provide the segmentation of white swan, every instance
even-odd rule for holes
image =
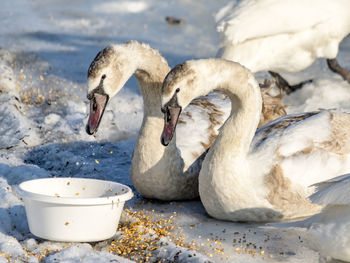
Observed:
[[[350,83],[350,73],[340,67],[335,59],[337,55],[339,43],[350,33],[350,0],[310,0],[306,1],[300,0],[244,0],[242,1],[233,1],[220,10],[216,17],[218,24],[217,28],[223,38],[222,47],[218,54],[223,58],[238,62],[254,72],[269,70],[280,73],[289,72],[297,72],[309,66],[318,58],[329,58],[328,63],[331,69],[339,74]]]
[[[261,109],[261,96],[258,84],[251,72],[237,63],[218,59],[189,61],[177,66],[168,74],[163,83],[162,104],[162,110],[165,114],[165,125],[162,139],[165,144],[170,141],[175,127],[168,124],[175,123],[179,109],[185,108],[193,98],[204,95],[214,90],[222,91],[230,98],[232,107],[231,114],[222,127],[219,134],[205,157],[199,177],[199,193],[203,204],[210,215],[219,219],[237,221],[270,221],[310,215],[319,211],[321,207],[311,203],[307,197],[313,193],[313,188],[308,186],[350,171],[350,114],[334,113],[327,111],[304,113],[282,117],[264,126],[256,131]]]
[[[166,200],[191,199],[198,196],[197,179],[205,151],[209,148],[218,133],[218,129],[229,115],[230,107],[229,101],[221,99],[221,96],[212,95],[192,101],[188,109],[183,112],[178,127],[179,139],[166,149],[160,144],[161,131],[163,124],[163,116],[160,110],[160,98],[162,81],[170,69],[166,61],[159,52],[148,45],[134,41],[123,44],[111,45],[99,53],[91,64],[88,73],[88,96],[90,100],[90,114],[87,126],[87,131],[90,135],[96,132],[108,100],[117,94],[122,88],[127,80],[134,74],[138,81],[143,98],[144,106],[144,118],[135,147],[130,173],[131,179],[136,189],[145,197]],[[263,88],[262,93],[264,97],[264,108],[261,118],[261,124],[286,114],[281,104],[281,97],[270,97]]]
[[[87,126],[87,131],[90,135],[96,132],[108,100],[117,94],[132,75],[136,77],[143,97],[144,107],[144,115],[141,129],[135,145],[130,174],[132,182],[139,193],[148,198],[154,198],[164,200],[190,199],[198,196],[198,176],[201,163],[201,156],[212,143],[217,134],[217,130],[228,116],[230,104],[214,96],[200,99],[193,102],[190,106],[191,110],[183,112],[182,119],[179,123],[179,140],[173,142],[166,149],[160,141],[163,124],[163,115],[160,109],[161,104],[160,99],[162,81],[170,69],[166,61],[159,52],[148,45],[134,41],[123,44],[111,45],[100,52],[91,64],[88,73],[88,97],[90,101],[90,114]]]
[[[321,212],[305,220],[295,222],[271,224],[270,226],[277,228],[285,228],[289,232],[295,233],[308,241],[307,243],[324,257],[331,257],[335,259],[346,261],[350,261],[350,198],[349,194],[350,186],[350,175],[346,174],[321,183],[317,185],[319,188],[317,192],[310,197],[310,200],[315,203],[321,204],[326,206]]]

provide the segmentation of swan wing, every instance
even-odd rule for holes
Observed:
[[[243,42],[247,40],[282,34],[291,34],[311,29],[322,23],[327,23],[336,17],[339,18],[344,11],[345,6],[349,7],[349,2],[340,0],[336,1],[320,0],[310,0],[306,1],[300,0],[245,0],[228,4],[219,11],[216,17],[218,24],[217,30],[222,33],[225,39],[235,45]]]
[[[314,185],[311,185],[315,187],[317,191],[320,191],[331,185],[335,184],[339,182],[346,181],[348,179],[350,179],[350,174],[345,174],[343,175],[337,176],[328,180],[327,180],[313,184]]]
[[[253,139],[248,156],[255,169],[261,175],[269,173],[272,168],[277,165],[283,170],[283,174],[293,182],[304,187],[310,186],[316,183],[328,180],[336,176],[350,172],[350,114],[342,113],[335,113],[328,111],[321,111],[298,114],[284,116],[258,129]],[[314,193],[315,187],[310,187],[307,195]]]
[[[314,194],[310,196],[310,200],[314,203],[320,204],[335,205],[346,205],[350,204],[350,197],[349,193],[350,187],[350,174],[345,174],[320,183],[317,183],[318,191],[314,193]]]
[[[181,152],[181,155],[185,163],[185,169],[199,158],[212,144],[219,132],[219,129],[229,115],[231,107],[228,99],[223,98],[221,94],[213,93],[206,96],[193,100],[189,106],[187,106],[181,114],[176,133],[176,142],[177,146]]]
[[[319,111],[297,114],[286,115],[275,120],[257,130],[253,139],[251,146],[251,152],[262,150],[269,145],[273,145],[275,151],[277,150],[280,157],[285,158],[299,154],[306,154],[316,149],[323,150],[336,154],[341,154],[345,155],[350,153],[350,114],[346,113],[339,113],[323,110],[325,111]]]
[[[278,143],[287,136],[286,133],[298,127],[304,121],[310,118],[317,118],[321,112],[308,112],[306,113],[292,114],[284,116],[272,121],[258,129],[257,130],[253,139],[251,146],[251,152],[255,152],[260,149],[265,148],[266,144],[273,145]],[[293,135],[298,135],[295,131]],[[289,137],[291,141],[294,138]]]

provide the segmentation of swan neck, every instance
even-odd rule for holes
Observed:
[[[136,69],[134,73],[139,85],[143,98],[145,115],[150,115],[159,117],[163,118],[163,115],[160,110],[161,106],[161,89],[162,83],[166,75],[170,70],[169,66],[163,57],[159,53],[149,49],[141,49],[141,53],[137,62]]]
[[[230,72],[226,73],[227,78],[220,78],[221,82],[218,85],[218,90],[228,95],[231,101],[231,113],[227,120],[221,129],[221,131],[214,144],[213,149],[224,152],[224,156],[243,156],[247,155],[252,140],[259,123],[262,106],[262,100],[259,86],[252,73],[248,70],[237,63],[230,74]]]
[[[143,120],[135,148],[136,153],[135,156],[145,152],[153,154],[145,154],[150,158],[145,161],[144,169],[148,169],[151,166],[155,165],[161,161],[165,163],[168,159],[179,158],[178,154],[176,151],[176,135],[166,148],[161,143],[161,135],[164,124],[164,115],[161,111],[161,90],[163,80],[170,69],[165,59],[161,56],[159,52],[146,45],[142,44],[135,47],[129,55],[135,57],[134,62],[134,75],[138,82],[140,90],[142,94],[144,106],[144,113]],[[139,156],[136,158],[143,158],[145,157]]]

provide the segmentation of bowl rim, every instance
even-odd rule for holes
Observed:
[[[17,190],[18,194],[25,200],[32,200],[45,203],[51,203],[65,205],[85,205],[89,206],[96,205],[115,204],[122,203],[129,200],[133,197],[133,193],[130,187],[123,184],[111,181],[90,178],[70,177],[56,177],[54,178],[40,178],[28,180],[24,181],[18,185]],[[90,197],[86,198],[66,197],[54,196],[36,193],[23,189],[29,183],[35,181],[39,182],[45,180],[74,180],[91,181],[107,183],[121,186],[127,190],[126,192],[119,195],[110,196],[102,197]]]

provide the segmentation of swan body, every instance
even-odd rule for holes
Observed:
[[[224,220],[239,221],[273,221],[308,216],[320,211],[321,205],[311,203],[308,197],[315,189],[311,185],[350,171],[350,114],[325,111],[288,115],[275,120],[257,130],[261,108],[261,97],[258,84],[253,75],[249,70],[237,63],[219,59],[191,60],[175,67],[167,76],[163,82],[162,105],[166,120],[175,116],[172,112],[174,107],[185,108],[192,99],[198,96],[202,96],[214,90],[222,92],[230,98],[232,107],[230,115],[220,130],[219,134],[207,154],[203,162],[199,177],[199,192],[201,200],[207,212],[213,217]],[[170,137],[166,121],[163,134],[166,139]]]
[[[124,44],[112,45],[102,50],[91,63],[88,73],[88,97],[90,101],[90,115],[86,130],[90,134],[95,133],[101,119],[108,100],[117,94],[132,75],[136,77],[143,97],[144,107],[144,115],[142,125],[135,145],[130,173],[131,181],[139,193],[148,198],[164,200],[193,199],[198,196],[198,176],[203,156],[200,158],[210,145],[218,133],[218,129],[227,117],[229,112],[225,107],[230,108],[228,103],[214,95],[194,101],[189,107],[189,111],[184,111],[180,120],[178,133],[181,134],[177,142],[173,141],[166,149],[160,142],[163,125],[163,115],[160,109],[161,104],[160,99],[162,81],[170,69],[165,59],[157,51],[146,44],[132,41]]]
[[[349,196],[350,184],[350,175],[346,174],[316,185],[318,190],[310,198],[311,201],[322,205],[326,205],[324,209],[319,213],[305,220],[295,222],[271,224],[270,227],[281,228],[286,228],[286,231],[296,233],[306,239],[311,247],[316,250],[323,256],[345,261],[350,261],[350,200]]]
[[[178,126],[178,139],[173,141],[169,147],[165,148],[160,144],[161,131],[163,125],[163,115],[160,110],[161,85],[164,78],[170,69],[164,57],[156,50],[145,44],[134,41],[123,44],[112,45],[102,50],[91,63],[88,73],[88,96],[90,100],[90,115],[87,127],[88,133],[93,134],[97,129],[108,100],[116,95],[132,75],[136,77],[143,97],[144,107],[144,115],[142,125],[135,145],[130,174],[133,185],[144,197],[167,200],[191,199],[198,196],[198,174],[206,151],[211,145],[218,133],[218,129],[229,115],[230,105],[229,100],[223,100],[222,97],[214,94],[192,101],[189,106],[181,115]],[[269,96],[263,89],[265,108],[261,117],[261,123],[285,114],[279,103],[282,99]]]
[[[309,66],[318,58],[322,57],[332,59],[337,56],[339,43],[350,33],[350,2],[346,0],[310,0],[306,1],[300,0],[244,0],[232,2],[220,10],[216,17],[218,24],[217,28],[223,38],[222,47],[218,54],[223,58],[238,62],[254,72],[268,70],[281,73],[286,72],[297,72]]]

